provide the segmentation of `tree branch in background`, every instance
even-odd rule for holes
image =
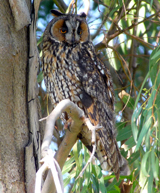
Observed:
[[[125,33],[130,36],[132,36],[132,38],[134,38],[144,44],[150,49],[153,49],[153,47],[151,47],[152,45],[142,40],[142,39],[129,34],[127,31],[140,24],[152,18],[153,17],[158,15],[160,13],[158,12],[150,16],[139,22],[135,23],[134,23],[130,26],[124,29],[121,29],[116,23],[116,25],[118,29],[118,31],[117,31],[113,34],[111,35],[105,34],[105,36],[102,42],[101,42],[96,45],[95,44],[95,49],[97,50],[101,49],[106,48],[109,42],[110,41],[119,35],[123,33]]]
[[[54,2],[59,9],[62,13],[65,13],[67,9],[67,5],[65,4],[63,0],[54,0]]]

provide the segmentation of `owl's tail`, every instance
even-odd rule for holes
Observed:
[[[98,124],[104,128],[97,132],[96,137],[96,156],[100,162],[103,170],[112,171],[115,173],[117,181],[118,179],[119,181],[119,175],[129,175],[130,171],[126,160],[120,153],[116,140],[116,134],[114,123],[114,113],[112,109],[107,105],[106,106],[100,102],[98,101],[94,101],[94,104],[90,106],[90,107],[86,109],[88,117],[92,123],[92,124],[97,125],[99,125]],[[86,146],[90,151],[92,151],[91,140],[91,131],[86,130],[81,132],[82,136],[81,140]]]
[[[129,169],[127,160],[121,155],[116,141],[115,139],[111,139],[113,140],[110,145],[110,149],[106,150],[106,147],[105,149],[103,148],[107,145],[104,144],[104,146],[102,140],[99,141],[100,145],[97,144],[96,156],[99,161],[100,161],[102,169],[106,171],[113,171],[115,174],[117,181],[119,180],[119,176],[122,175],[126,176],[129,175],[130,175],[130,169]]]

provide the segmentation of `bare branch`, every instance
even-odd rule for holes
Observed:
[[[145,44],[146,47],[146,44],[149,49],[153,49],[153,45],[151,45],[148,43],[144,41],[140,38],[133,36],[135,35],[130,35],[127,31],[140,24],[158,15],[159,13],[160,12],[155,12],[157,13],[153,14],[150,16],[139,22],[135,23],[134,23],[130,26],[124,29],[122,29],[118,26],[119,25],[115,23],[115,24],[118,29],[119,30],[114,33],[115,34],[108,35],[110,34],[106,34],[102,42],[101,42],[96,45],[95,44],[95,48],[96,50],[106,48],[108,45],[109,41],[113,39],[119,35],[123,33],[124,33],[132,37],[133,38],[134,38],[144,44]]]
[[[48,157],[49,146],[51,142],[52,136],[54,131],[55,121],[56,121],[58,117],[60,117],[63,112],[67,112],[70,118],[71,116],[72,120],[71,119],[67,120],[70,121],[70,130],[66,129],[66,134],[55,156],[55,158],[57,161],[61,169],[62,169],[65,162],[69,154],[71,149],[77,140],[78,139],[77,137],[79,133],[80,133],[82,129],[82,125],[85,123],[90,131],[92,132],[92,141],[91,141],[93,148],[92,154],[86,165],[80,174],[81,177],[83,173],[86,168],[91,161],[94,155],[95,155],[96,147],[96,130],[101,129],[102,127],[98,125],[97,126],[93,126],[90,121],[90,120],[85,118],[84,113],[81,109],[79,109],[77,105],[76,105],[68,99],[64,99],[66,100],[61,101],[51,113],[47,118],[44,139],[42,145],[42,154],[44,158],[45,161],[47,156]],[[56,190],[53,178],[51,171],[50,169],[48,173],[48,174],[43,186],[42,193],[44,193],[55,192]],[[42,174],[42,172],[39,173]],[[61,174],[58,175],[61,176]]]
[[[64,99],[66,100],[61,101],[51,113],[47,118],[45,132],[43,141],[41,149],[42,153],[42,157],[44,157],[46,154],[49,148],[49,146],[51,142],[53,133],[54,133],[55,123],[56,121],[61,115],[64,111],[68,112],[72,116],[73,120],[75,117],[76,119],[84,116],[84,114],[82,110],[78,108],[75,104],[68,99]],[[78,133],[80,132],[78,129]]]

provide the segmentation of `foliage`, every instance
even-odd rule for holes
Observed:
[[[116,177],[100,170],[100,166],[97,160],[95,165],[91,164],[86,170],[82,178],[75,180],[78,175],[89,158],[89,153],[79,140],[71,150],[71,156],[67,161],[63,169],[64,177],[64,184],[67,186],[66,191],[75,192],[97,192],[117,193],[121,191],[119,187],[121,180],[126,179],[130,180],[133,184],[130,192],[160,192],[160,160],[160,71],[160,59],[159,34],[159,21],[158,12],[160,9],[160,3],[156,0],[149,1],[123,0],[119,0],[115,1],[107,0],[100,1],[94,0],[91,5],[87,20],[90,26],[92,38],[96,48],[103,53],[103,60],[111,71],[115,89],[116,104],[115,109],[117,116],[116,126],[118,131],[117,138],[121,147],[121,152],[128,160],[131,171],[130,177],[121,177],[119,183],[114,179],[111,184],[111,178]],[[42,1],[39,12],[37,38],[38,40],[43,32],[45,27],[51,18],[49,10],[53,8],[57,8],[53,0]],[[43,87],[41,71],[38,77],[43,112],[45,112],[46,104],[43,100],[45,95]],[[77,10],[81,12],[83,1],[77,1]],[[102,44],[103,37],[103,33],[107,34],[106,39],[108,43]],[[70,1],[64,1],[68,6]],[[39,43],[39,49],[41,48]]]

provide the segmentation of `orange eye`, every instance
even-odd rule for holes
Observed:
[[[61,28],[60,31],[62,33],[66,33],[67,31],[67,29],[65,28]]]

